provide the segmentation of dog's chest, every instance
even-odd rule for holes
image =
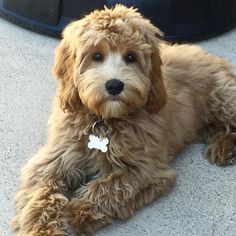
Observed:
[[[99,129],[95,132],[91,131],[87,136],[86,140],[85,147],[89,153],[90,165],[95,167],[99,170],[104,169],[105,171],[114,167],[119,167],[123,168],[128,162],[135,162],[141,159],[140,157],[148,156],[152,156],[156,155],[158,141],[154,139],[153,129],[142,127],[137,126],[139,125],[133,125],[121,123],[117,123],[106,127],[109,132],[99,132]]]

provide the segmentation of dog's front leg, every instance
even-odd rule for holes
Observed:
[[[173,172],[168,170],[156,173],[158,175],[148,176],[140,170],[127,170],[126,172],[122,171],[105,176],[99,178],[90,182],[79,190],[78,198],[71,201],[67,204],[67,217],[72,227],[77,231],[78,235],[83,234],[89,234],[93,233],[98,229],[111,222],[113,218],[124,219],[133,215],[134,211],[137,210],[151,202],[156,198],[163,194],[168,190],[169,186],[175,182],[175,176]]]
[[[19,236],[44,236],[48,235],[53,236],[60,235],[73,235],[68,227],[67,222],[62,213],[65,205],[68,201],[67,192],[71,188],[78,187],[83,178],[83,172],[80,167],[83,166],[83,159],[85,155],[83,151],[78,147],[78,143],[68,141],[63,144],[59,145],[49,145],[43,148],[32,158],[31,158],[23,169],[21,174],[20,187],[16,197],[16,215],[13,221],[13,227]]]

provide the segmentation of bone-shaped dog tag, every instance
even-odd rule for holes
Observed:
[[[104,153],[107,152],[108,149],[107,146],[109,142],[108,138],[105,137],[101,138],[98,137],[92,134],[90,135],[89,136],[88,148],[91,149],[96,149],[100,150]]]

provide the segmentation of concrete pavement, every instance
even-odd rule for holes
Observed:
[[[8,224],[14,213],[14,196],[17,189],[20,170],[28,158],[32,156],[46,140],[47,121],[50,111],[51,101],[53,97],[57,82],[51,77],[51,69],[53,64],[54,50],[59,41],[55,39],[25,30],[0,18],[0,140],[0,236],[13,236]],[[202,156],[205,144],[193,144],[172,164],[178,175],[177,186],[166,196],[140,211],[132,219],[125,221],[119,221],[101,231],[96,235],[126,236],[130,235],[165,236],[236,236],[236,166],[222,168],[210,165]],[[236,29],[221,36],[199,43],[209,51],[227,59],[236,67]]]

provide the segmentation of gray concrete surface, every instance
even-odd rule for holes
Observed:
[[[57,82],[51,76],[51,68],[53,64],[54,50],[59,40],[37,34],[18,27],[0,18],[0,236],[13,236],[8,224],[14,213],[14,196],[17,189],[20,170],[27,160],[44,142],[46,138],[46,125],[50,110],[50,106]],[[206,236],[236,236],[236,166],[221,168],[210,165],[202,156],[205,144],[196,144],[191,146],[172,164],[178,175],[177,186],[166,196],[140,211],[132,219],[125,221],[119,221],[101,231],[97,235],[127,236],[132,235],[165,236],[189,236],[193,235]],[[199,43],[209,51],[227,59],[236,66],[236,29],[216,38]]]

